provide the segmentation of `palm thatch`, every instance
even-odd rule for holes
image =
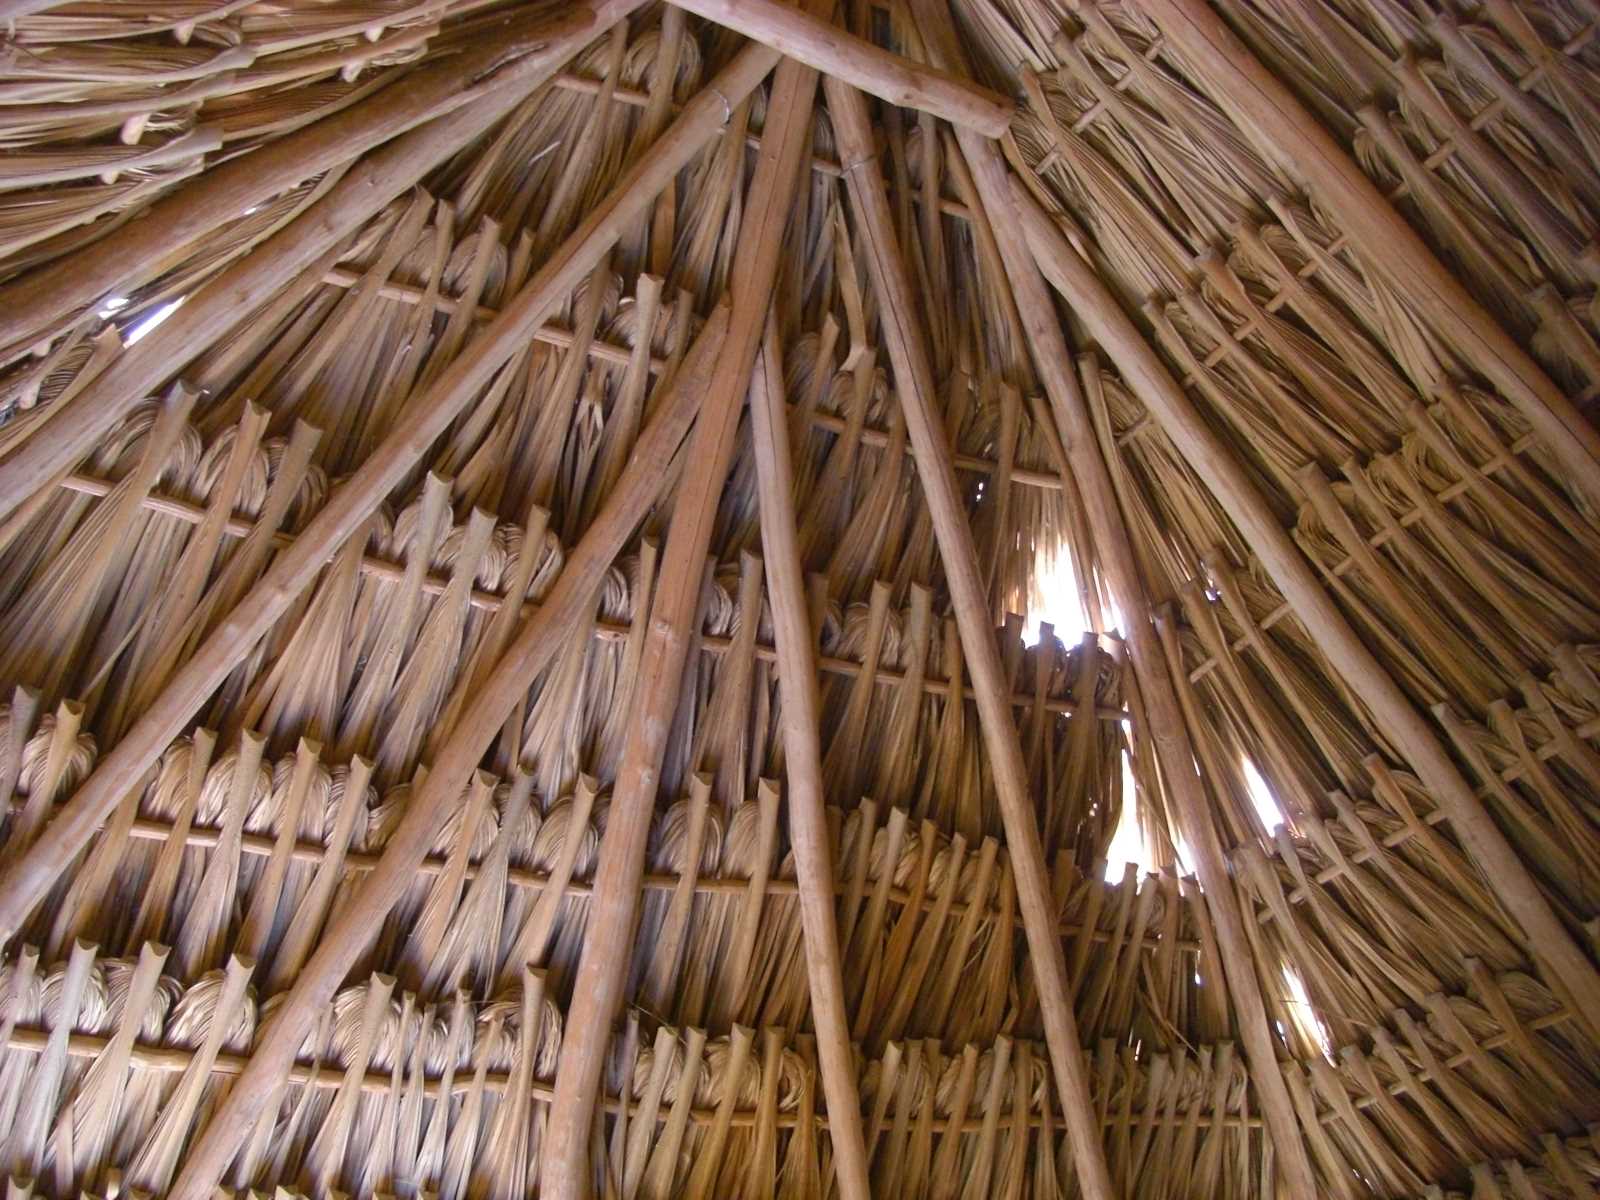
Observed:
[[[171,0],[154,4],[21,0],[0,6],[0,1164],[8,1196],[565,1197],[1447,1197],[1583,1200],[1600,1189],[1600,440],[1600,11],[1579,0],[589,0]]]

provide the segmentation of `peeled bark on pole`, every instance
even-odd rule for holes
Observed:
[[[278,292],[441,162],[484,132],[554,74],[593,37],[597,25],[583,25],[503,68],[477,95],[477,101],[393,141],[348,170],[337,186],[283,229],[201,286],[161,325],[124,353],[87,387],[51,412],[29,438],[0,463],[0,521],[84,456],[114,424],[201,353],[233,331]],[[643,0],[616,0],[605,10],[612,15]]]
[[[1600,972],[1568,932],[1524,864],[1472,788],[1456,768],[1439,737],[1341,613],[1240,462],[1214,432],[1106,288],[1020,183],[1013,181],[1013,196],[1026,235],[1047,275],[1116,364],[1130,387],[1229,515],[1321,652],[1366,704],[1439,803],[1487,881],[1525,933],[1528,950],[1553,975],[1589,1029],[1600,1034]]]
[[[598,23],[594,8],[579,4],[553,21],[548,13],[514,15],[485,30],[472,51],[431,61],[419,70],[398,73],[391,83],[361,102],[206,171],[155,202],[144,214],[66,257],[45,264],[0,289],[0,362],[9,360],[114,294],[128,294],[167,267],[187,244],[294,187],[427,122],[478,102],[507,82],[526,75],[519,59],[545,60],[559,46],[578,48],[617,18]]]
[[[854,164],[845,174],[871,277],[879,293],[881,326],[891,357],[917,469],[943,561],[964,654],[971,674],[983,735],[1000,807],[1051,1059],[1083,1192],[1087,1200],[1110,1200],[1116,1193],[1105,1157],[1085,1059],[1073,1009],[1072,990],[1058,929],[1059,920],[1010,697],[1010,689],[989,617],[987,591],[937,403],[931,359],[922,332],[912,283],[894,234],[886,187],[877,166],[865,102],[848,84],[829,78],[825,86],[842,162]]]
[[[744,96],[768,72],[777,56],[763,47],[742,54],[684,109],[683,113],[502,312],[424,394],[412,397],[399,424],[325,505],[249,593],[218,626],[57,814],[25,856],[0,876],[0,943],[14,933],[126,792],[135,785],[204,702],[384,498],[414,468],[434,441],[482,390],[647,207],[659,191],[722,126],[725,96]]]
[[[1204,0],[1139,0],[1139,5],[1266,158],[1300,181],[1318,203],[1335,216],[1353,245],[1422,316],[1458,344],[1477,368],[1510,400],[1560,464],[1569,481],[1600,512],[1600,434],[1553,381],[1447,269],[1346,152],[1282,82],[1261,63]]]

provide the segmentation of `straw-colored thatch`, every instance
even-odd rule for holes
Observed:
[[[0,1166],[8,1196],[603,1197],[1446,1197],[1583,1200],[1600,1190],[1600,467],[1600,10],[1586,0],[599,0],[577,5],[499,0],[0,0]]]

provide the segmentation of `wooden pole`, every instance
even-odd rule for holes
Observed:
[[[563,60],[603,30],[591,6],[579,3],[553,21],[548,14],[516,14],[487,26],[468,53],[443,56],[414,71],[397,73],[395,81],[359,103],[240,156],[205,170],[196,179],[156,201],[139,218],[70,254],[40,266],[0,290],[0,361],[7,361],[115,294],[127,295],[172,264],[185,246],[258,205],[427,121],[476,103],[533,64],[534,78],[549,77],[538,64],[555,57]]]
[[[749,401],[758,486],[761,536],[777,654],[789,815],[814,1026],[840,1196],[870,1197],[858,1091],[850,1040],[837,927],[831,845],[826,817],[819,724],[820,696],[793,497],[794,483],[786,402],[775,318],[768,317],[762,354],[752,378]]]
[[[628,724],[598,864],[574,993],[583,1000],[568,1013],[541,1169],[541,1192],[554,1200],[581,1200],[589,1194],[589,1128],[596,1107],[610,1030],[622,1000],[660,767],[680,693],[718,502],[730,466],[738,420],[772,294],[783,237],[810,128],[816,73],[790,59],[779,60],[767,106],[768,116],[729,281],[733,315],[726,346],[697,424],[687,460],[694,464],[676,498],[634,695],[642,697]],[[742,53],[759,53],[767,63],[780,59],[776,51],[753,42]]]
[[[987,592],[936,400],[937,391],[910,278],[896,240],[886,187],[878,167],[865,102],[850,85],[829,77],[825,86],[841,161],[850,165],[846,179],[867,261],[880,301],[880,320],[917,465],[945,571],[963,650],[972,678],[984,741],[997,793],[1049,1049],[1083,1193],[1087,1200],[1109,1200],[1116,1195],[1104,1153],[1082,1046],[1072,1006],[1072,991],[1058,930],[1058,915],[1029,787],[1026,766],[1009,700],[1009,686],[989,618]]]
[[[67,2],[67,0],[0,0],[0,21],[13,21],[18,18],[43,12]]]
[[[710,376],[727,327],[727,312],[720,310],[702,332],[634,448],[626,469],[597,517],[569,557],[547,600],[534,614],[465,708],[380,856],[347,904],[338,910],[265,1028],[249,1061],[190,1149],[169,1195],[171,1200],[207,1200],[253,1127],[267,1098],[276,1095],[305,1039],[331,1003],[338,987],[369,946],[388,912],[412,884],[442,827],[459,807],[464,788],[515,705],[526,697],[529,686],[580,624],[591,617],[595,594],[605,573],[657,497],[694,415],[697,399]]]
[[[1067,348],[1047,292],[1032,261],[1018,262],[1027,252],[1008,205],[1006,170],[995,153],[989,162],[973,166],[993,222],[1008,226],[1001,240],[1008,274],[1016,288],[1030,344],[1083,494],[1092,534],[1115,604],[1124,615],[1128,645],[1149,718],[1147,730],[1162,767],[1162,778],[1190,841],[1206,903],[1214,918],[1225,973],[1263,1114],[1269,1125],[1285,1192],[1298,1200],[1310,1200],[1318,1193],[1293,1105],[1277,1063],[1276,1049],[1245,926],[1215,822],[1195,766],[1197,761],[1174,684],[1150,618],[1151,604],[1132,549],[1131,537],[1104,460],[1100,456],[1086,403],[1070,367]]]
[[[676,6],[758,41],[828,76],[841,80],[897,106],[918,109],[995,138],[1007,131],[1015,106],[1011,100],[968,80],[904,58],[853,35],[826,20],[775,0],[670,0]]]
[[[956,131],[1010,281],[1031,354],[1063,440],[1113,602],[1123,615],[1129,651],[1148,718],[1146,730],[1161,765],[1162,781],[1177,808],[1196,857],[1196,868],[1217,928],[1219,946],[1261,1106],[1272,1135],[1278,1169],[1286,1193],[1297,1200],[1310,1200],[1319,1193],[1287,1086],[1277,1066],[1276,1049],[1256,975],[1254,961],[1217,831],[1195,765],[1197,760],[1165,657],[1150,619],[1151,608],[1132,545],[1052,301],[1017,224],[1007,170],[994,143]],[[948,41],[950,25],[941,0],[915,0],[914,9],[927,14],[929,49],[952,57],[958,52]]]
[[[233,330],[418,179],[480,135],[553,74],[590,39],[586,28],[513,63],[514,70],[475,103],[399,137],[349,169],[330,192],[280,231],[201,286],[164,323],[124,353],[71,400],[53,407],[40,428],[0,463],[0,521],[92,450],[104,434],[142,399],[157,391],[183,367]],[[636,0],[613,0],[612,9],[625,8]]]
[[[1564,475],[1600,511],[1600,434],[1542,369],[1457,280],[1320,123],[1224,23],[1204,0],[1140,0],[1140,6],[1262,153],[1295,178],[1330,213],[1363,256],[1428,321],[1447,335],[1517,408],[1563,468]]]
[[[745,49],[687,105],[680,116],[498,316],[426,392],[410,399],[397,426],[326,504],[141,715],[20,860],[0,875],[0,944],[15,931],[130,788],[135,787],[195,711],[222,682],[381,501],[399,483],[547,317],[650,206],[658,192],[721,127],[726,115],[725,98],[742,99],[778,61],[777,53],[760,46]]]
[[[1013,199],[1028,240],[1048,276],[1118,367],[1124,379],[1229,515],[1319,649],[1371,711],[1435,797],[1490,886],[1523,929],[1530,952],[1557,979],[1590,1030],[1600,1034],[1600,972],[1568,932],[1516,852],[1450,758],[1439,737],[1338,609],[1239,461],[1208,424],[1100,280],[1019,181],[1013,180]]]

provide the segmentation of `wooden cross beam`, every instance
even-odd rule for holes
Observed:
[[[1014,109],[1013,101],[968,80],[907,59],[857,37],[823,19],[776,0],[671,0],[672,4],[747,36],[819,71],[897,106],[919,109],[990,137],[998,137],[1008,129]]]

